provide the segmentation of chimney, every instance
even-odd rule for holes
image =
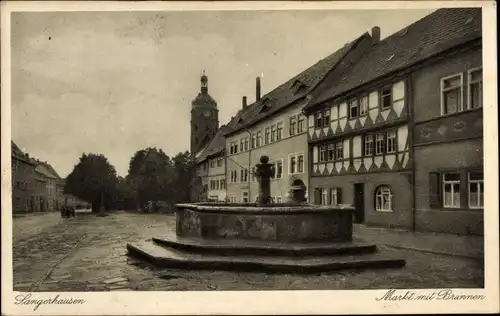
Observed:
[[[372,29],[372,41],[374,45],[380,43],[381,31],[380,27],[376,26],[375,25]]]
[[[242,107],[244,110],[247,106],[247,98],[248,97],[244,96],[242,98]]]
[[[261,97],[261,86],[260,77],[257,77],[256,80],[256,101],[260,101]]]

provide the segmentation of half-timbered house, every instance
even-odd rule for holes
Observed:
[[[477,120],[479,111],[473,109],[470,114],[461,112],[471,107],[462,105],[474,95],[470,104],[478,102],[475,96],[481,93],[476,86],[466,89],[465,77],[474,82],[481,80],[476,71],[481,65],[480,56],[481,18],[481,9],[440,9],[383,40],[377,41],[381,30],[375,27],[372,33],[373,47],[368,51],[341,76],[326,78],[303,111],[308,117],[308,137],[310,161],[310,190],[315,192],[315,202],[319,204],[353,204],[356,209],[355,218],[357,222],[381,226],[450,232],[472,232],[463,220],[459,221],[463,227],[457,227],[456,217],[470,219],[470,214],[465,214],[463,198],[454,204],[461,212],[448,212],[444,206],[453,199],[453,185],[446,186],[448,174],[438,171],[449,168],[460,171],[456,177],[460,182],[455,197],[466,197],[467,178],[480,173],[462,171],[482,164],[482,143],[459,142],[465,130],[473,132],[480,129]],[[446,94],[447,88],[453,91],[455,82],[460,82],[460,92]],[[441,159],[449,146],[455,156]],[[472,217],[474,224],[481,224],[477,211]],[[443,105],[451,109],[442,117]],[[476,56],[468,52],[476,46]],[[475,200],[479,206],[479,192]],[[452,142],[456,145],[445,145]]]

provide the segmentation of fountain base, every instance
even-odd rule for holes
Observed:
[[[405,260],[395,257],[393,252],[380,252],[375,245],[353,242],[347,242],[330,245],[321,243],[305,244],[271,244],[264,246],[253,244],[242,244],[220,240],[208,241],[182,240],[166,237],[164,238],[154,238],[152,242],[147,241],[127,244],[127,248],[130,255],[142,258],[158,267],[182,269],[205,270],[244,271],[252,272],[259,271],[289,273],[314,273],[325,271],[348,269],[381,268],[398,268],[405,265]]]

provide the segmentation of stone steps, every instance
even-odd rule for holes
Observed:
[[[264,242],[257,240],[244,240],[230,239],[208,240],[180,237],[172,235],[153,238],[153,242],[163,246],[166,246],[174,249],[191,253],[206,254],[211,254],[221,256],[255,255],[264,256],[288,256],[293,257],[316,256],[337,255],[358,254],[373,253],[377,251],[376,245],[359,241],[349,242],[340,242],[336,243],[328,242],[291,243],[275,242]]]
[[[224,270],[249,271],[266,271],[286,273],[290,272],[309,273],[346,269],[387,268],[398,268],[405,265],[405,260],[395,257],[393,252],[377,252],[353,255],[351,254],[341,254],[330,256],[305,256],[301,257],[293,256],[263,256],[251,255],[223,256],[212,254],[203,254],[184,251],[149,241],[133,243],[126,244],[129,255],[140,257],[149,261],[158,267],[169,268],[192,269]]]

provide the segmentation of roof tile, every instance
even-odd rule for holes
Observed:
[[[386,38],[376,45],[355,63],[340,79],[336,78],[329,82],[324,82],[328,89],[323,90],[305,109],[310,109],[316,105],[390,73],[406,68],[451,48],[482,36],[482,21],[481,8],[447,8],[437,10],[400,31]]]

